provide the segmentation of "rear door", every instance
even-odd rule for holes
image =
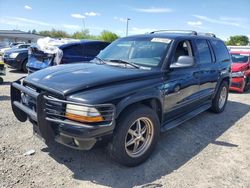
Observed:
[[[63,49],[63,51],[62,64],[75,63],[81,62],[85,60],[84,57],[84,45],[82,44],[73,44],[75,45],[68,46]]]
[[[199,90],[200,98],[203,99],[210,99],[213,94],[217,84],[219,76],[219,65],[216,61],[213,50],[209,41],[205,39],[196,39],[195,41],[195,45],[197,53],[197,60],[200,71],[199,74],[200,79]]]

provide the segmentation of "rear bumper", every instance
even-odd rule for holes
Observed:
[[[62,144],[75,149],[85,150],[89,150],[95,145],[97,141],[101,141],[104,138],[111,137],[115,125],[115,121],[113,120],[110,122],[97,125],[92,125],[81,123],[76,122],[65,119],[61,119],[53,118],[47,115],[46,108],[46,103],[48,99],[45,93],[38,93],[20,84],[20,80],[12,83],[11,88],[11,99],[12,109],[17,119],[22,122],[26,121],[28,119],[32,122],[33,126],[34,133],[39,135],[41,137],[46,141],[54,140]],[[24,94],[36,100],[36,106],[30,107],[32,106],[27,105],[27,101],[24,100],[23,95]]]
[[[245,82],[245,81],[244,77],[238,77],[236,78],[237,77],[233,78],[232,77],[230,87],[229,89],[233,91],[242,92],[244,92]]]

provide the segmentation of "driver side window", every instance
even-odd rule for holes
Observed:
[[[188,56],[193,57],[193,54],[191,45],[190,41],[181,41],[177,46],[174,56],[174,60],[173,63],[176,63],[177,62],[179,57],[182,56]]]

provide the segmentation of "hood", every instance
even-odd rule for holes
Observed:
[[[156,70],[146,70],[134,69],[118,67],[107,65],[101,65],[93,63],[84,63],[80,64],[61,65],[55,66],[44,69],[31,74],[25,78],[24,82],[28,83],[32,85],[37,86],[42,89],[56,93],[64,96],[80,91],[88,90],[92,88],[96,88],[104,86],[108,86],[110,84],[115,84],[119,83],[124,82],[128,83],[140,79],[138,80],[148,79],[154,77],[158,77],[162,75]]]
[[[232,67],[232,72],[236,72],[245,70],[245,68],[246,70],[249,65],[249,62],[245,62],[247,63],[233,63],[231,69]]]

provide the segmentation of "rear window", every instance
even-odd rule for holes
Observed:
[[[79,44],[78,44],[76,45],[69,46],[63,49],[64,56],[65,55],[80,56],[84,55],[83,54],[83,45]]]
[[[235,63],[245,63],[249,61],[249,55],[247,54],[231,54],[231,57],[233,58],[231,58],[234,64]]]
[[[225,62],[230,61],[230,58],[228,50],[225,45],[224,42],[223,42],[219,40],[211,40],[211,43],[215,53],[217,62]]]

